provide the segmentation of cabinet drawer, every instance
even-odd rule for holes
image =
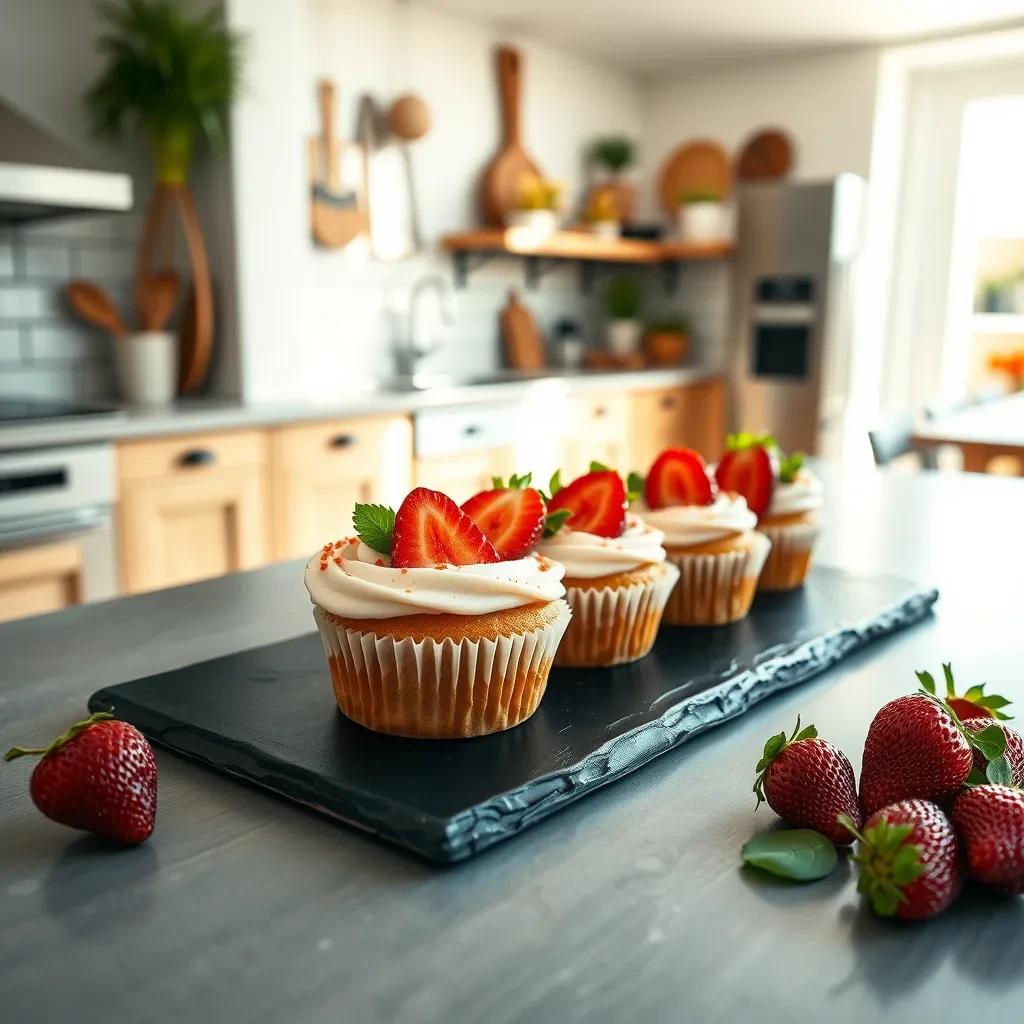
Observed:
[[[316,422],[279,428],[273,432],[272,448],[275,467],[288,473],[306,473],[318,475],[348,475],[355,464],[376,472],[379,468],[379,461],[386,451],[382,451],[382,445],[388,445],[393,449],[396,443],[404,448],[411,431],[408,420],[403,417],[363,417]]]
[[[513,444],[516,437],[516,420],[521,411],[516,405],[489,405],[447,409],[433,409],[417,413],[415,417],[415,450],[417,457],[432,457],[499,447]]]
[[[584,431],[590,436],[615,437],[622,438],[628,429],[630,405],[628,395],[600,394],[591,396],[582,396],[572,399],[572,403],[575,415],[574,426],[577,431]]]
[[[263,431],[227,431],[216,433],[196,434],[172,438],[121,443],[118,447],[118,471],[121,482],[159,478],[169,479],[200,475],[227,468],[263,465],[267,458],[267,440]]]

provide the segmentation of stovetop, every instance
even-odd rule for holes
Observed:
[[[0,424],[11,424],[77,417],[115,417],[123,414],[123,409],[112,403],[25,398],[13,396],[0,396]]]

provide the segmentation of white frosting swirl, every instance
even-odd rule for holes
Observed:
[[[623,534],[615,538],[608,538],[564,527],[554,535],[538,543],[536,552],[564,566],[567,578],[592,579],[633,570],[645,565],[663,562],[667,556],[662,544],[664,537],[661,531],[646,524],[637,516],[628,514],[626,527]]]
[[[823,484],[809,469],[803,468],[798,473],[794,481],[790,483],[777,482],[773,494],[766,516],[786,516],[816,511],[823,506]]]
[[[748,507],[744,497],[730,492],[720,492],[711,505],[676,505],[658,509],[651,509],[639,504],[636,509],[646,522],[664,533],[666,542],[671,547],[684,547],[713,542],[731,536],[751,531],[756,526],[757,517]]]
[[[469,565],[399,569],[390,565],[390,559],[355,539],[350,539],[327,546],[308,561],[305,571],[305,585],[314,603],[335,615],[355,619],[381,619],[426,613],[470,615],[488,614],[536,603],[554,601],[564,596],[563,569],[558,563],[536,556],[510,561]]]

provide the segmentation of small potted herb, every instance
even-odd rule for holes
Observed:
[[[656,366],[674,366],[686,362],[689,355],[690,329],[686,320],[681,317],[667,317],[648,323],[644,341],[644,348],[649,364]]]
[[[507,213],[506,222],[508,227],[516,230],[519,243],[526,245],[538,245],[544,242],[558,229],[561,209],[563,190],[561,183],[545,179],[533,174],[524,174],[520,180],[516,209]]]
[[[643,323],[638,317],[641,301],[641,295],[639,287],[631,277],[616,277],[610,282],[606,297],[608,316],[607,339],[609,351],[617,356],[629,356],[638,352],[643,331]]]
[[[590,147],[588,154],[591,167],[593,171],[592,184],[584,204],[585,216],[595,233],[608,237],[613,229],[606,225],[615,224],[613,237],[618,237],[619,232],[618,225],[631,219],[636,198],[635,187],[627,178],[627,173],[636,161],[636,147],[632,140],[624,136],[609,136],[596,139]]]
[[[698,243],[719,242],[727,239],[729,231],[728,211],[721,192],[711,189],[685,192],[680,196],[679,229],[682,241]]]

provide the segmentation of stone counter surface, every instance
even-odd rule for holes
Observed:
[[[249,405],[229,400],[188,399],[169,407],[129,409],[123,416],[77,417],[46,422],[0,426],[0,451],[89,442],[187,434],[221,430],[263,427],[295,422],[390,413],[411,413],[421,409],[478,404],[514,403],[539,387],[550,391],[554,402],[560,395],[605,391],[638,391],[697,383],[723,376],[721,370],[697,368],[680,368],[663,370],[567,372],[533,376],[510,372],[501,379],[479,384],[443,386],[421,391],[375,391],[354,393],[334,401],[300,402]]]
[[[14,1021],[279,1022],[562,1024],[569,1021],[884,1024],[909,1021],[1016,1020],[1024,995],[1024,901],[971,888],[945,915],[917,926],[878,921],[862,908],[845,861],[831,878],[805,887],[755,876],[740,867],[740,844],[776,820],[765,806],[754,814],[753,771],[767,735],[791,729],[798,713],[846,750],[858,771],[867,727],[879,705],[916,687],[914,671],[950,660],[965,683],[986,681],[1024,712],[1019,587],[1024,481],[964,475],[845,474],[825,469],[827,516],[820,561],[864,572],[894,572],[941,588],[935,617],[872,646],[819,677],[682,746],[516,838],[454,868],[440,869],[299,807],[158,750],[160,800],[156,832],[143,847],[122,852],[49,822],[30,805],[27,763],[0,764],[0,1017]],[[86,698],[100,686],[307,632],[313,624],[298,562],[0,626],[0,747],[48,741],[85,710]],[[324,715],[337,714],[324,676]]]

